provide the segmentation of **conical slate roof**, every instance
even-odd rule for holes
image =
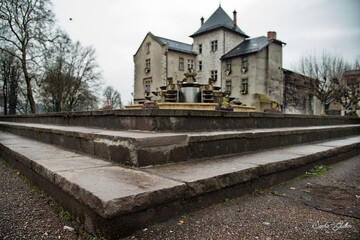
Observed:
[[[194,37],[201,34],[220,28],[225,28],[229,30],[239,34],[247,38],[250,37],[244,33],[237,25],[235,30],[234,28],[234,24],[233,20],[229,17],[223,9],[222,9],[220,5],[219,7],[210,17],[195,33],[190,36],[190,37]]]

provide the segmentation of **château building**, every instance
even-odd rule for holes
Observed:
[[[212,78],[213,85],[228,93],[230,98],[241,104],[249,106],[255,106],[257,111],[262,111],[275,108],[282,111],[284,91],[284,75],[282,65],[282,49],[286,44],[278,39],[276,32],[270,31],[264,36],[250,38],[237,24],[237,12],[233,11],[233,19],[220,6],[206,21],[201,17],[200,28],[190,36],[194,40],[192,45],[157,36],[150,32],[145,37],[133,58],[134,62],[134,103],[143,103],[147,96],[151,96],[153,91],[158,91],[160,87],[166,85],[170,76],[175,83],[184,80],[184,73],[191,71],[196,73],[196,82],[203,84],[207,83]]]

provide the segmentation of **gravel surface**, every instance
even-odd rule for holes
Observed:
[[[220,204],[175,218],[163,223],[156,223],[152,226],[139,231],[124,239],[263,239],[267,240],[282,239],[360,239],[360,155],[334,166],[321,177],[304,178],[270,189],[256,191],[253,195],[232,199],[224,199],[224,203]],[[19,177],[20,173],[6,166],[2,161],[0,167],[0,239],[90,239],[92,236],[80,230],[74,222],[62,221],[48,197],[43,197],[30,186],[26,181]],[[64,226],[74,227],[75,231],[63,230]]]
[[[6,166],[4,161],[0,159],[0,239],[7,239],[11,240],[16,239],[37,239],[64,239],[68,240],[83,239],[77,236],[79,231],[72,231],[64,229],[64,226],[73,227],[78,227],[75,223],[67,221],[61,220],[67,217],[64,212],[60,212],[62,215],[61,219],[55,209],[59,210],[51,199],[42,194],[32,186],[23,178],[19,177],[21,173]]]

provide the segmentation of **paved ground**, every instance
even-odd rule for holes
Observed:
[[[139,231],[125,239],[264,239],[268,240],[279,239],[360,239],[360,155],[351,159],[338,164],[324,175],[320,177],[306,178],[271,189],[257,191],[254,195],[233,199],[224,199],[224,203],[215,205],[160,224],[155,223],[150,227]],[[0,239],[90,239],[90,235],[83,235],[79,229],[72,231],[64,230],[63,227],[69,225],[76,228],[71,222],[64,222],[54,208],[49,205],[49,198],[43,198],[22,179],[17,176],[18,172],[8,168],[1,161],[0,171]]]

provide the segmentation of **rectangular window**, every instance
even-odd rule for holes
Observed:
[[[231,93],[232,85],[232,81],[230,80],[226,80],[226,90],[230,95]]]
[[[230,72],[231,68],[231,60],[227,60],[226,63],[226,70],[229,70]]]
[[[242,70],[241,68],[242,73],[244,73],[248,71],[248,57],[243,57],[242,60]]]
[[[149,54],[150,52],[150,47],[151,43],[149,41],[146,45],[146,53]]]
[[[146,62],[145,73],[149,73],[151,69],[151,64],[150,59],[146,59]]]
[[[202,61],[199,61],[198,68],[199,66],[199,71],[202,71]]]
[[[199,44],[199,54],[202,54],[202,44]]]
[[[144,92],[145,96],[149,96],[151,91],[151,86],[150,88],[151,84],[151,80],[149,78],[148,80],[144,80]]]
[[[247,94],[248,92],[248,79],[242,79],[242,87],[241,94]]]
[[[188,59],[188,69],[190,73],[193,68],[194,62],[192,59]]]
[[[183,72],[184,68],[184,58],[180,57],[179,60],[179,70],[182,70]]]
[[[231,72],[231,60],[227,60],[226,63],[226,67],[225,74],[228,76]]]
[[[217,50],[217,45],[218,43],[216,39],[215,41],[211,41],[211,51],[213,52]]]
[[[211,77],[215,83],[217,80],[217,70],[213,70],[212,72],[211,70]]]

